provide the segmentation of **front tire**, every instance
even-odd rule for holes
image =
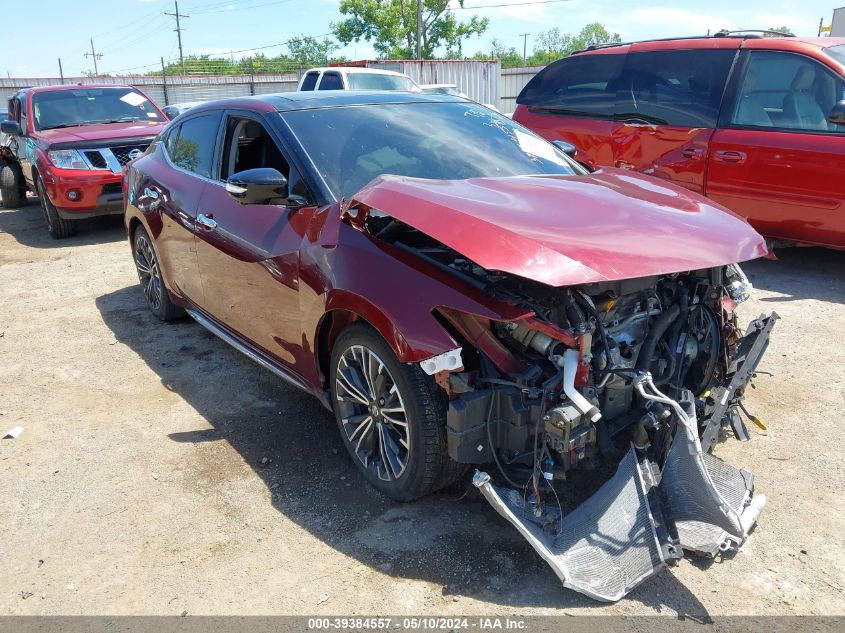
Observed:
[[[0,200],[4,208],[17,208],[26,205],[26,187],[24,183],[23,175],[18,165],[13,163],[0,162]]]
[[[184,310],[172,303],[166,289],[157,257],[152,245],[152,241],[147,232],[142,226],[138,226],[133,235],[132,243],[133,255],[142,289],[149,309],[162,321],[171,321],[181,318],[184,314]]]
[[[331,395],[334,410],[344,443],[357,467],[373,486],[394,500],[409,501],[422,497],[453,482],[463,472],[464,467],[451,461],[447,454],[445,429],[446,397],[441,388],[415,364],[402,364],[382,337],[366,323],[353,323],[342,332],[333,347],[330,373]]]
[[[60,217],[56,208],[50,200],[42,182],[39,177],[36,181],[36,187],[37,193],[44,218],[51,236],[56,239],[65,239],[76,235],[78,228],[77,222],[72,220],[66,220]]]

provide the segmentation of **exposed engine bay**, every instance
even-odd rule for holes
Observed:
[[[447,435],[449,456],[457,462],[488,467],[489,472],[477,471],[474,483],[498,512],[512,523],[553,568],[566,586],[600,600],[617,600],[648,576],[681,558],[684,550],[711,557],[741,546],[765,504],[765,497],[753,495],[753,475],[723,463],[709,453],[722,431],[729,428],[738,440],[750,439],[745,419],[763,426],[742,404],[743,394],[765,350],[777,315],[761,316],[741,331],[735,312],[736,305],[748,298],[751,285],[737,264],[670,274],[557,288],[509,274],[485,270],[442,244],[389,217],[371,214],[364,225],[370,233],[455,275],[496,300],[525,309],[528,318],[497,322],[444,309],[438,315],[461,344],[458,369],[430,368],[448,394]],[[557,497],[576,473],[593,472],[607,479],[595,495],[567,514]],[[617,469],[608,480],[606,474],[608,467]]]

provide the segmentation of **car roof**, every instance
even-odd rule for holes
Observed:
[[[308,69],[305,74],[313,72],[317,72],[336,71],[342,74],[375,74],[408,77],[407,75],[394,71],[370,68],[343,66],[337,66],[333,67],[320,67]]]
[[[84,89],[101,89],[110,88],[119,89],[138,90],[132,86],[117,84],[58,84],[47,86],[37,86],[26,88],[21,92],[39,93],[44,92],[77,90]]]
[[[622,54],[632,50],[667,50],[697,48],[751,48],[802,52],[811,49],[821,49],[845,43],[845,38],[820,37],[798,37],[790,35],[771,37],[761,37],[759,32],[742,32],[735,34],[731,33],[724,35],[680,37],[636,41],[632,42],[603,44],[574,52],[573,55],[595,54],[597,53]]]
[[[430,94],[418,92],[384,91],[337,91],[315,91],[289,92],[247,97],[234,98],[208,102],[191,109],[191,113],[220,109],[241,109],[260,112],[278,112],[349,106],[420,103],[467,103],[467,100],[456,95]]]

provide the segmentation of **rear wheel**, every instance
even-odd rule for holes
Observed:
[[[416,365],[401,363],[378,333],[366,324],[356,322],[342,332],[333,348],[330,376],[332,403],[344,443],[357,466],[372,485],[396,501],[408,501],[421,497],[451,483],[463,472],[464,467],[451,461],[447,454],[445,428],[446,398],[441,388]]]
[[[17,208],[23,206],[26,202],[26,187],[24,182],[23,175],[18,165],[13,163],[0,162],[0,199],[4,208]]]
[[[41,180],[39,177],[36,181],[36,189],[43,215],[49,231],[50,235],[56,239],[64,239],[72,236],[76,234],[78,229],[77,222],[72,220],[67,220],[60,217],[56,208],[52,203],[49,198]]]
[[[177,319],[184,315],[183,309],[172,303],[165,287],[160,268],[150,237],[143,227],[139,226],[133,234],[133,254],[140,283],[149,308],[161,321],[169,321]]]

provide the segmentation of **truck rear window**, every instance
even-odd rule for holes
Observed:
[[[42,130],[98,124],[139,121],[158,122],[165,121],[164,117],[150,101],[139,92],[130,88],[81,88],[70,90],[60,90],[37,93],[32,97],[34,122],[37,130]]]

